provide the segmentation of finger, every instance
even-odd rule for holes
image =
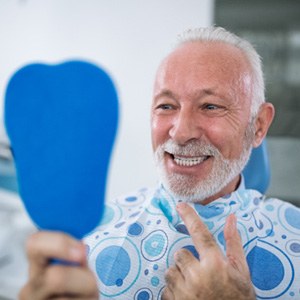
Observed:
[[[196,249],[202,258],[209,253],[209,254],[214,255],[218,254],[218,255],[222,254],[219,248],[212,235],[209,231],[205,224],[201,221],[199,216],[194,209],[185,203],[179,203],[177,206],[177,210],[179,214],[186,226],[192,239]]]
[[[174,300],[175,298],[173,292],[167,287],[165,287],[162,294],[161,299],[162,300]]]
[[[174,255],[175,262],[184,279],[186,279],[186,277],[189,273],[190,275],[190,271],[195,265],[198,261],[193,255],[191,252],[186,249],[181,249],[177,251],[176,251]]]
[[[178,286],[183,283],[184,280],[182,275],[180,271],[177,267],[176,265],[174,266],[169,267],[165,273],[165,281],[168,288],[173,292],[175,291]]]
[[[30,265],[30,277],[37,276],[44,271],[45,266],[49,264],[50,259],[56,258],[54,259],[62,260],[83,265],[87,264],[86,263],[85,246],[79,241],[74,239],[66,234],[54,232],[38,232],[33,235],[28,239],[27,244],[27,253]]]
[[[23,287],[19,295],[19,299],[22,300],[53,299],[66,299],[66,296],[73,298],[80,299],[86,298],[90,299],[98,299],[99,293],[96,280],[94,274],[86,267],[74,267],[59,265],[52,265],[48,267],[40,281],[32,280]]]
[[[241,238],[237,229],[237,223],[236,216],[232,214],[230,215],[229,215],[226,221],[224,231],[224,236],[226,244],[226,254],[227,258],[233,266],[234,267],[240,269],[242,268],[243,270],[248,268],[244,252]]]
[[[99,294],[95,277],[93,273],[86,267],[80,267],[57,265],[52,265],[47,268],[45,273],[44,280],[44,289],[42,290],[41,297],[43,299],[47,297],[61,297],[66,295],[79,298],[97,298]]]
[[[21,300],[28,300],[33,298],[31,293],[32,289],[30,285],[28,284],[26,284],[20,291],[19,296],[18,294],[18,299]]]

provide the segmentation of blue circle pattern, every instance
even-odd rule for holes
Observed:
[[[290,246],[290,250],[295,253],[300,253],[300,244],[295,242],[293,242]]]
[[[131,236],[138,236],[142,234],[144,229],[142,224],[141,224],[138,222],[131,224],[128,229],[128,234]]]
[[[153,191],[145,189],[140,191],[135,195],[117,199],[116,203],[107,205],[106,211],[101,226],[106,225],[104,229],[93,233],[86,238],[88,246],[91,263],[95,262],[95,271],[100,281],[101,299],[123,299],[128,298],[141,300],[158,299],[164,286],[164,273],[167,268],[174,264],[174,253],[181,248],[189,250],[196,258],[201,259],[193,244],[186,227],[180,220],[175,209],[176,202],[165,190]],[[241,189],[206,206],[200,205],[194,205],[196,211],[214,235],[219,245],[224,249],[226,245],[223,230],[226,217],[231,213],[235,213],[238,219],[239,231],[242,238],[253,284],[255,288],[257,299],[284,299],[287,295],[295,299],[300,296],[299,282],[300,268],[300,209],[278,200],[272,199],[264,200],[258,192]],[[102,241],[106,236],[110,237],[103,247],[97,248],[96,240]],[[128,241],[123,245],[119,243],[114,244],[114,239]],[[132,255],[133,247],[129,245],[136,245],[137,253]],[[115,218],[118,213],[122,218]]]
[[[153,295],[151,291],[147,288],[143,288],[139,290],[135,293],[134,300],[149,300],[153,299]]]
[[[295,228],[300,230],[300,211],[298,209],[292,208],[287,208],[285,212],[285,216],[286,220],[290,226],[294,227]]]
[[[99,253],[96,259],[96,266],[97,274],[101,281],[107,286],[112,286],[116,285],[118,286],[122,286],[124,280],[128,274],[131,266],[131,262],[130,257],[126,250],[124,248],[117,246],[111,246],[106,248]],[[103,272],[103,270],[111,270],[115,270],[112,272]],[[122,266],[122,268],[117,267],[117,265]]]
[[[137,297],[137,300],[149,300],[150,298],[150,296],[148,292],[147,291],[143,291],[139,293]]]
[[[143,256],[146,260],[153,261],[159,260],[159,259],[163,257],[167,249],[168,244],[168,240],[167,236],[165,232],[160,230],[156,230],[151,233],[142,240],[141,248],[141,252]]]
[[[138,197],[133,196],[125,198],[125,201],[130,202],[134,202],[138,199],[136,198]]]
[[[156,285],[157,287],[160,281],[158,277],[156,276],[155,276],[151,278],[151,282],[152,286],[156,287]]]

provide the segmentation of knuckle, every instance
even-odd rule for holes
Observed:
[[[53,236],[53,241],[59,250],[64,253],[69,249],[69,241],[68,237],[64,234],[58,233]]]
[[[168,268],[165,273],[165,280],[168,285],[172,285],[173,282],[177,272],[177,270],[176,266],[172,266]]]
[[[184,262],[186,259],[190,258],[192,254],[191,253],[190,251],[184,248],[180,248],[182,249],[177,250],[175,254],[175,257],[176,261],[180,262]]]
[[[204,232],[202,236],[202,242],[205,246],[206,248],[210,248],[218,246],[217,245],[215,239],[210,232]]]
[[[195,262],[197,261],[195,257],[193,255],[189,250],[183,248],[175,252],[175,261],[182,274],[185,274],[185,276],[188,276],[190,269],[192,269],[196,266]]]
[[[173,299],[172,294],[168,288],[169,287],[165,287],[162,294],[161,299],[162,300],[168,300]]]
[[[69,249],[72,242],[68,236],[64,234],[60,233],[44,232],[41,231],[34,234],[29,237],[26,242],[26,248],[27,256],[31,259],[36,262],[38,258],[44,259],[48,256],[67,256],[69,253]]]
[[[63,293],[65,289],[67,277],[62,267],[58,266],[50,266],[45,273],[45,287],[47,291],[48,294],[54,293],[59,294]]]
[[[179,259],[187,255],[188,255],[188,250],[184,248],[180,248],[182,249],[177,250],[175,253],[178,258]]]
[[[36,247],[37,249],[38,242],[40,238],[40,233],[38,232],[39,233],[35,233],[31,235],[30,235],[26,242],[26,248],[27,254],[34,254],[36,251]]]
[[[190,225],[189,228],[189,232],[191,235],[196,234],[202,231],[203,231],[203,227],[199,220],[197,219],[198,220],[193,220]]]

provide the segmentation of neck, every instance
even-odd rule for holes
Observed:
[[[241,175],[239,175],[233,179],[230,183],[219,192],[214,195],[207,198],[201,201],[194,201],[194,203],[203,204],[201,205],[206,205],[210,203],[219,198],[232,193],[233,192],[239,187],[241,180]]]

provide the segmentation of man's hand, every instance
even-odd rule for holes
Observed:
[[[45,232],[40,232],[33,235],[28,241],[27,246],[27,250],[29,261],[29,282],[24,286],[19,295],[21,300],[62,299],[98,299],[98,291],[96,281],[94,276],[87,266],[85,251],[85,246],[80,242],[67,235],[61,233]],[[51,262],[52,259],[70,262],[70,264],[60,264]]]
[[[236,218],[233,214],[227,218],[224,230],[224,235],[226,243],[226,258],[223,254],[210,232],[194,210],[186,204],[182,203],[177,205],[177,209],[189,232],[196,248],[200,256],[200,260],[196,259],[188,250],[182,249],[176,252],[174,257],[176,265],[169,268],[165,274],[166,284],[162,299],[187,300],[195,299],[212,300],[220,299],[225,300],[249,300],[256,299],[242,245],[240,237],[236,227]]]

